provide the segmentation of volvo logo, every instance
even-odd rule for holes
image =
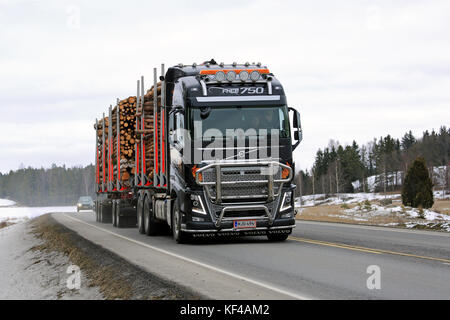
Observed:
[[[239,158],[243,159],[245,156],[245,152],[243,151],[239,151],[238,154],[238,158]]]

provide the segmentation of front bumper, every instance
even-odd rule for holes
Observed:
[[[223,221],[220,228],[216,227],[215,223],[211,222],[204,222],[190,221],[183,224],[181,230],[188,233],[195,234],[203,234],[203,233],[227,235],[265,235],[271,233],[286,233],[290,234],[296,226],[294,218],[288,218],[284,219],[275,219],[271,226],[267,220],[256,221],[256,227],[247,229],[237,229],[233,227],[233,221]]]

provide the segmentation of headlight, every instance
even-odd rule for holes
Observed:
[[[249,75],[248,71],[244,70],[240,72],[239,75],[239,79],[242,81],[247,81],[249,77]]]
[[[215,79],[216,81],[221,82],[225,80],[226,76],[224,72],[223,71],[219,71],[215,73]]]
[[[203,205],[203,203],[200,196],[192,194],[190,197],[191,201],[192,208],[192,212],[193,212],[206,215],[206,211]]]
[[[257,71],[255,70],[250,73],[250,78],[252,81],[256,81],[259,80],[260,76],[260,73]]]
[[[287,191],[289,192],[285,192],[283,197],[281,209],[280,211],[284,211],[292,208],[292,191]]]
[[[228,71],[228,72],[226,76],[227,80],[231,82],[232,81],[236,80],[236,72],[232,71]]]

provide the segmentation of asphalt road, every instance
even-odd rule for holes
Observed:
[[[450,234],[446,233],[353,225],[299,221],[288,241],[278,243],[268,242],[265,237],[250,237],[228,240],[207,241],[181,245],[174,242],[170,236],[149,237],[139,234],[136,228],[119,229],[95,221],[94,213],[90,212],[53,214],[57,220],[86,238],[110,250],[149,271],[198,291],[207,297],[220,299],[450,299]]]

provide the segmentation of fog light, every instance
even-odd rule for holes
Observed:
[[[290,212],[288,213],[283,214],[282,213],[281,218],[292,218],[292,213]]]

